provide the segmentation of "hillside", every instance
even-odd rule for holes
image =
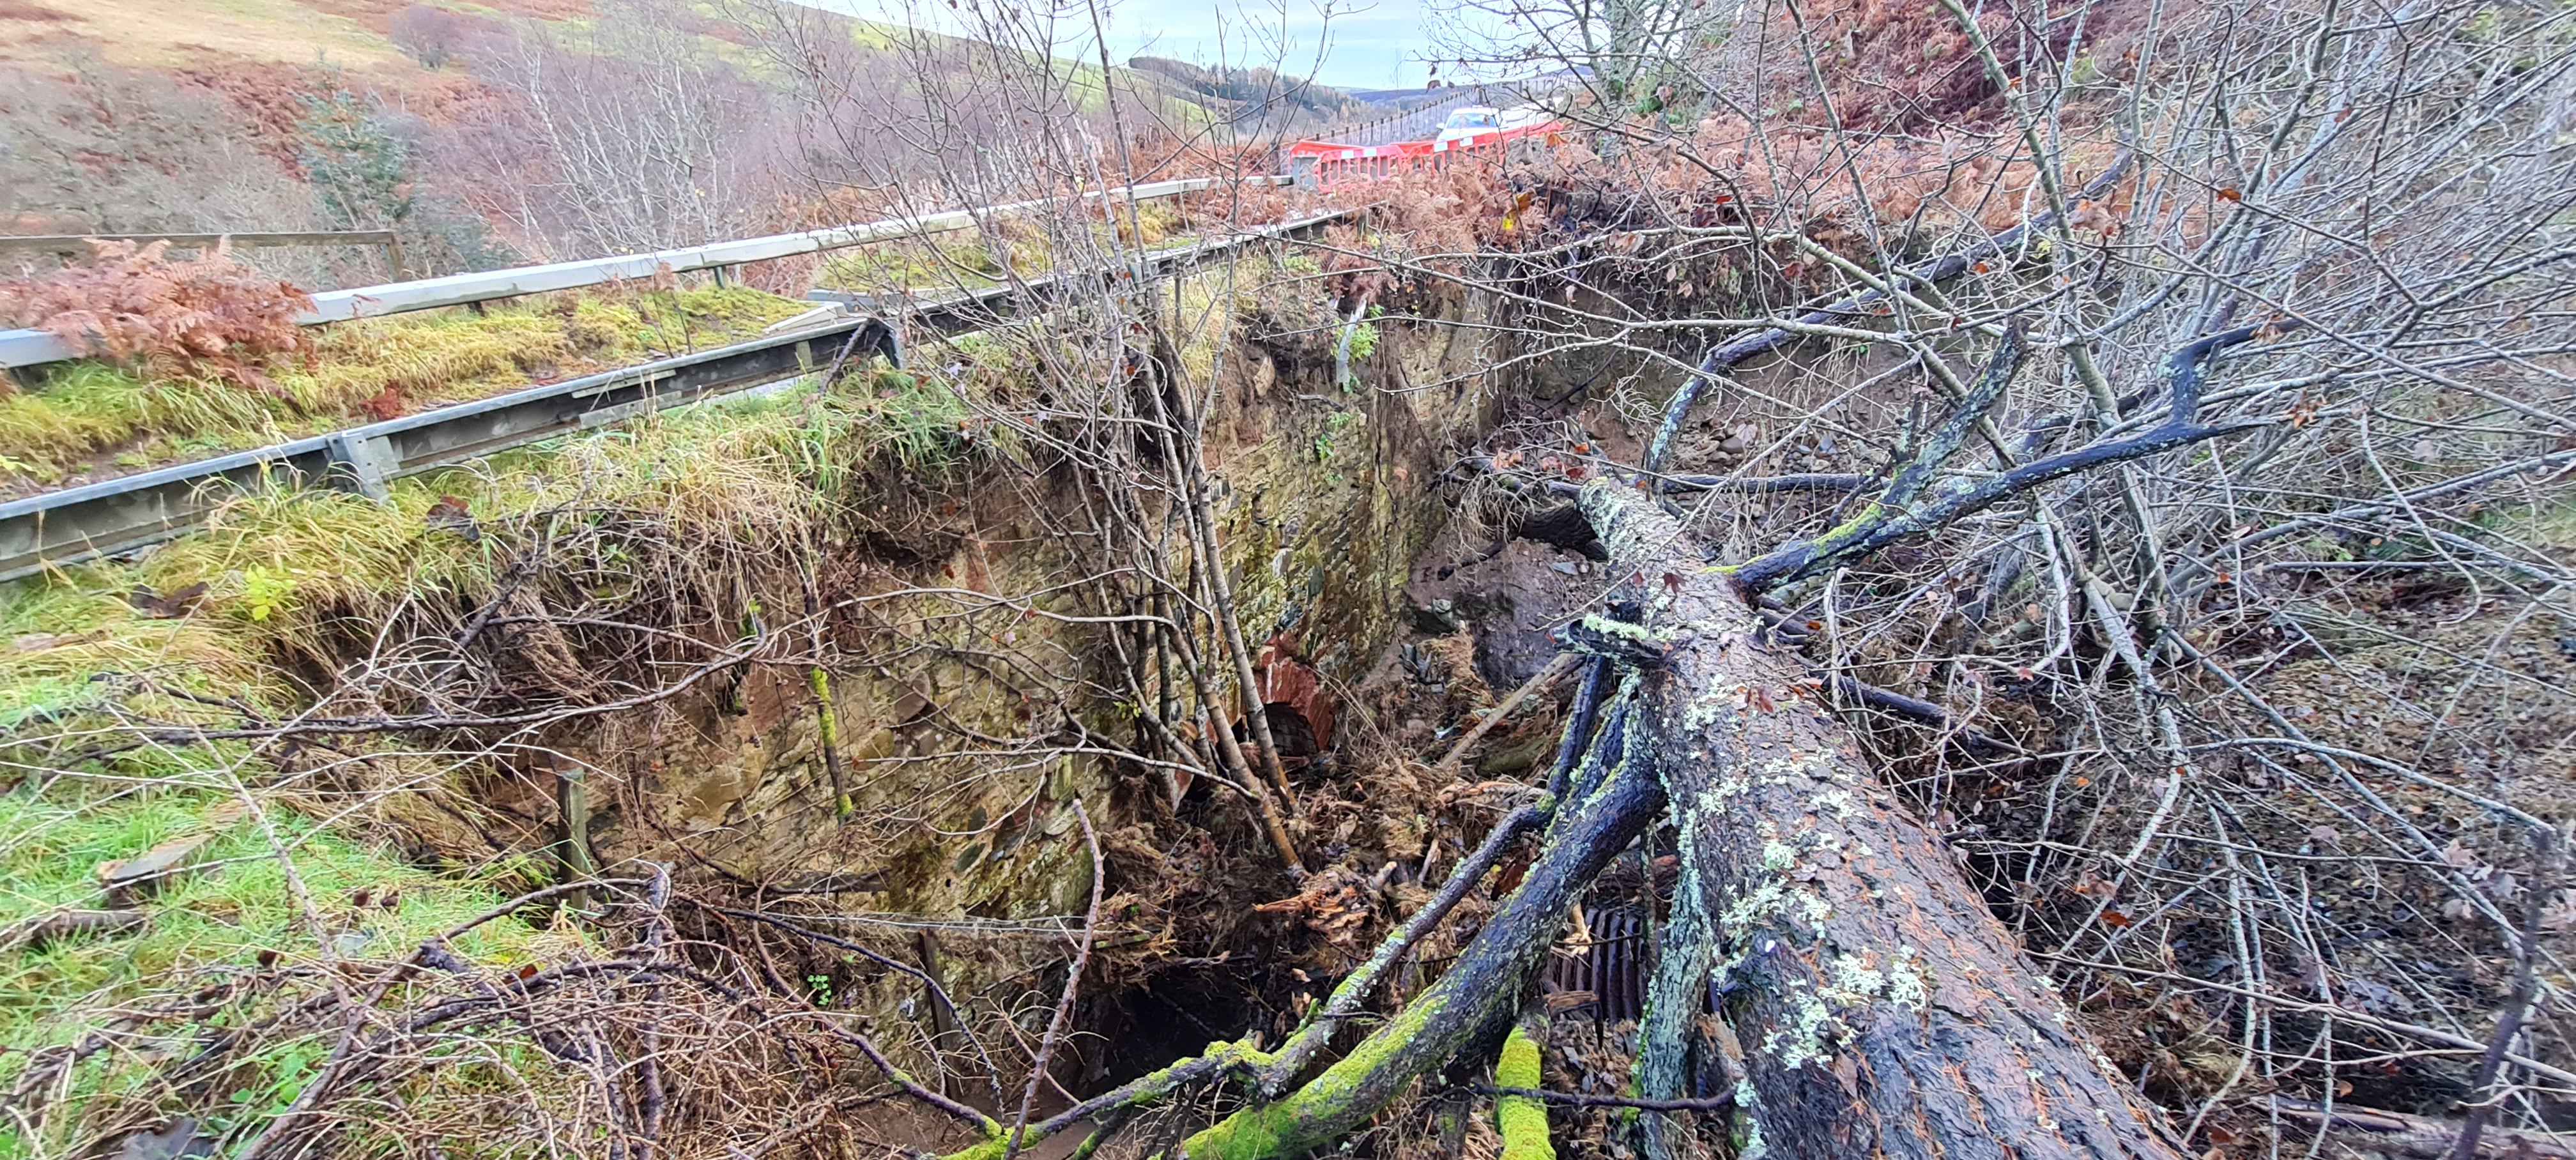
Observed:
[[[139,0],[56,0],[51,6],[34,0],[14,0],[0,7],[0,60],[43,63],[58,60],[61,41],[76,40],[92,48],[107,62],[123,66],[176,70],[237,65],[309,65],[321,58],[391,80],[417,70],[401,67],[408,58],[389,42],[389,20],[403,4],[306,2],[302,0],[237,0],[182,6]],[[578,0],[550,11],[507,0],[511,12],[560,18],[583,10]]]
[[[198,5],[112,0],[59,7],[9,0],[0,15],[0,233],[38,234],[394,229],[412,278],[503,264],[628,252],[856,220],[910,198],[903,183],[933,171],[944,153],[1001,131],[993,112],[952,98],[974,42],[876,25],[772,0],[508,0],[497,6],[361,0],[234,0]],[[1117,72],[1131,133],[1184,139],[1208,123],[1207,99],[1157,74]],[[397,275],[374,249],[261,250],[244,258],[310,288],[371,284]],[[1097,65],[1055,61],[1097,136],[1112,136]]]

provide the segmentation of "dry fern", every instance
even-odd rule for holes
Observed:
[[[313,305],[309,295],[290,283],[264,275],[236,261],[223,245],[195,260],[173,261],[166,256],[168,242],[138,243],[93,240],[90,263],[0,281],[0,320],[44,330],[84,347],[91,354],[187,372],[210,371],[254,385],[266,385],[255,365],[271,354],[302,350],[309,345],[295,318]]]

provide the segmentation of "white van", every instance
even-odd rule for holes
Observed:
[[[1495,108],[1484,106],[1465,106],[1452,111],[1437,136],[1436,143],[1444,144],[1471,137],[1498,132],[1502,127],[1501,113]]]

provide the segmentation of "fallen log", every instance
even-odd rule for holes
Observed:
[[[2271,1110],[2282,1122],[2302,1128],[2305,1136],[2317,1135],[2361,1153],[2424,1160],[2445,1160],[2458,1154],[2465,1121],[2426,1118],[2372,1108],[2337,1106],[2283,1096],[2270,1098]],[[2487,1128],[2476,1143],[2476,1154],[2539,1160],[2576,1160],[2576,1147],[2544,1134]]]
[[[1328,1150],[1422,1077],[1456,1059],[1495,1051],[1576,901],[1605,866],[1669,809],[1681,839],[1681,880],[1641,1033],[1637,1110],[1733,1107],[1748,1155],[1841,1160],[2180,1160],[2165,1128],[2096,1047],[1961,872],[1944,844],[1879,784],[1802,661],[1764,644],[1763,622],[1734,572],[1710,567],[1652,497],[1628,485],[1596,480],[1578,498],[1624,582],[1606,596],[1616,615],[1590,615],[1559,634],[1565,648],[1592,658],[1539,812],[1553,814],[1528,874],[1432,985],[1322,1072],[1291,1087],[1317,1040],[1304,1033],[1275,1056],[1247,1042],[1220,1045],[1039,1126],[1040,1138],[1068,1126],[1067,1116],[1164,1100],[1186,1082],[1252,1077],[1255,1101],[1181,1143],[1176,1154],[1206,1160],[1272,1160]],[[1701,1013],[1700,994],[1716,994],[1736,1089],[1727,1101],[1679,1099],[1678,1026]],[[1650,1156],[1678,1155],[1675,1137],[1650,1118],[1643,1142]],[[1379,968],[1411,938],[1401,934],[1371,962]]]
[[[1675,906],[1698,905],[1714,932],[1716,989],[1742,1055],[1736,1100],[1755,1147],[1784,1158],[2175,1158],[2162,1126],[2077,1025],[2064,1003],[1965,879],[1944,843],[1872,776],[1851,729],[1832,714],[1800,661],[1761,644],[1762,622],[1729,573],[1707,567],[1678,524],[1641,492],[1598,480],[1579,499],[1634,598],[1648,607],[1644,631],[1664,658],[1634,714],[1648,735],[1681,839],[1683,877]],[[1687,1012],[1650,1012],[1651,1025]]]

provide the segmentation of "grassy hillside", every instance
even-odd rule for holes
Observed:
[[[388,38],[385,23],[395,5],[376,3],[307,3],[296,0],[207,0],[186,4],[159,3],[154,0],[13,0],[0,6],[0,60],[42,62],[51,58],[51,42],[73,37],[95,46],[103,60],[128,67],[200,68],[228,61],[310,64],[325,59],[345,67],[392,76],[418,70]]]

